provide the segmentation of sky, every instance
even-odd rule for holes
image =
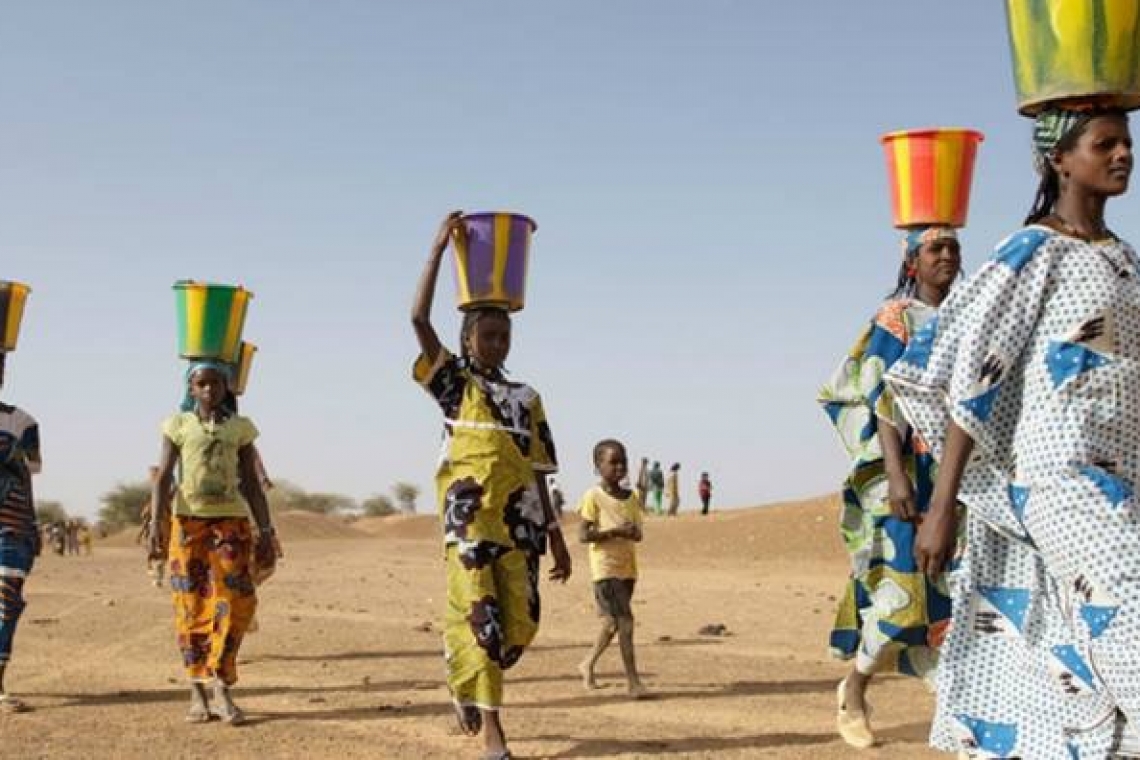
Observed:
[[[1016,113],[1002,3],[893,0],[772,4],[745,0],[501,3],[258,0],[185,3],[62,0],[9,6],[0,33],[0,277],[33,286],[2,397],[40,420],[45,463],[36,491],[76,514],[94,515],[101,495],[119,482],[141,480],[159,452],[161,420],[174,411],[182,386],[171,283],[182,278],[240,284],[254,291],[244,337],[260,347],[242,409],[261,429],[260,449],[272,475],[308,489],[365,498],[403,480],[422,486],[421,510],[429,509],[441,428],[438,408],[409,378],[417,349],[409,318],[412,296],[439,221],[450,209],[521,211],[536,219],[526,309],[516,316],[509,370],[541,391],[559,450],[562,486],[572,501],[593,481],[591,449],[604,436],[625,440],[632,457],[682,463],[683,509],[695,503],[697,475],[711,473],[715,506],[746,506],[837,490],[847,464],[814,396],[895,279],[899,237],[891,227],[882,132],[922,126],[967,126],[983,130],[964,250],[969,271],[1026,215],[1036,184],[1029,152],[1030,123]],[[455,347],[458,319],[451,276],[444,270],[432,315],[445,342]],[[1110,226],[1135,240],[1136,200],[1126,196],[1109,206]]]

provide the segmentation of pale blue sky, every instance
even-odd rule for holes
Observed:
[[[408,378],[415,345],[408,318],[411,297],[438,220],[450,208],[523,210],[537,220],[527,309],[517,317],[510,369],[542,391],[560,450],[565,490],[572,499],[591,481],[590,448],[601,437],[618,436],[638,455],[682,463],[689,504],[699,470],[710,470],[722,505],[743,505],[834,491],[843,476],[844,458],[813,396],[895,276],[898,247],[890,222],[880,133],[909,126],[960,125],[984,130],[965,253],[970,269],[1025,215],[1035,186],[1028,151],[1029,123],[1016,115],[1001,2],[682,2],[424,3],[257,1],[180,3],[77,1],[12,4],[0,31],[0,276],[34,286],[4,396],[41,420],[46,459],[38,494],[92,515],[100,495],[117,481],[141,478],[159,448],[159,424],[181,395],[171,283],[182,278],[242,283],[255,292],[245,336],[261,347],[244,407],[263,431],[261,447],[272,473],[308,488],[365,497],[403,479],[429,487],[439,441],[439,413]],[[440,281],[436,325],[452,346],[457,326],[450,275]],[[1114,229],[1135,239],[1135,200],[1126,197],[1109,208]]]

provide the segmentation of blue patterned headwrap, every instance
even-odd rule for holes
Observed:
[[[925,243],[941,239],[958,240],[957,233],[953,227],[942,225],[932,225],[911,228],[907,230],[902,242],[903,255],[904,259],[914,256]]]
[[[226,399],[222,402],[223,407],[232,408],[233,393],[228,389],[232,383],[232,376],[233,370],[229,364],[216,360],[194,360],[188,366],[184,378],[184,396],[180,406],[181,411],[186,412],[194,411],[196,404],[190,392],[190,385],[194,375],[198,372],[207,369],[212,369],[220,373],[224,379],[227,387]]]

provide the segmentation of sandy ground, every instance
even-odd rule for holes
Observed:
[[[478,758],[480,745],[456,732],[443,681],[439,631],[444,579],[435,522],[429,517],[376,519],[345,526],[320,517],[285,515],[279,520],[288,558],[261,594],[260,631],[245,639],[237,698],[251,719],[246,727],[183,724],[187,695],[174,641],[168,592],[150,586],[139,551],[126,536],[102,542],[91,558],[42,557],[29,583],[29,604],[19,631],[7,686],[36,708],[31,713],[0,717],[0,757],[289,758]],[[635,702],[626,698],[616,647],[601,660],[601,691],[584,692],[575,671],[598,627],[582,548],[574,544],[575,576],[566,587],[544,584],[544,620],[537,642],[508,677],[505,725],[518,758],[868,758],[946,758],[924,747],[933,698],[911,679],[883,678],[871,691],[880,746],[860,754],[848,749],[833,733],[835,685],[846,669],[827,658],[826,641],[835,601],[845,578],[845,560],[835,531],[835,500],[825,499],[766,508],[649,520],[635,605],[639,662],[654,698]],[[699,628],[721,622],[731,632],[725,637],[700,636]]]

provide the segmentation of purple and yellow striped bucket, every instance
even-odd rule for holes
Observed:
[[[495,306],[518,312],[524,307],[526,279],[531,236],[538,226],[531,218],[517,214],[496,212],[471,214],[463,216],[454,236],[454,258],[458,308],[463,311],[483,306]]]
[[[239,361],[233,365],[233,385],[231,389],[235,395],[240,396],[244,394],[248,381],[254,355],[258,349],[256,345],[243,341],[240,345]]]
[[[179,344],[179,356],[188,359],[215,359],[235,365],[238,360],[243,327],[249,302],[253,294],[240,286],[202,283],[191,281],[180,281],[175,283]]]
[[[16,349],[22,318],[27,297],[31,290],[29,286],[21,283],[9,281],[0,281],[0,352],[10,352]]]

